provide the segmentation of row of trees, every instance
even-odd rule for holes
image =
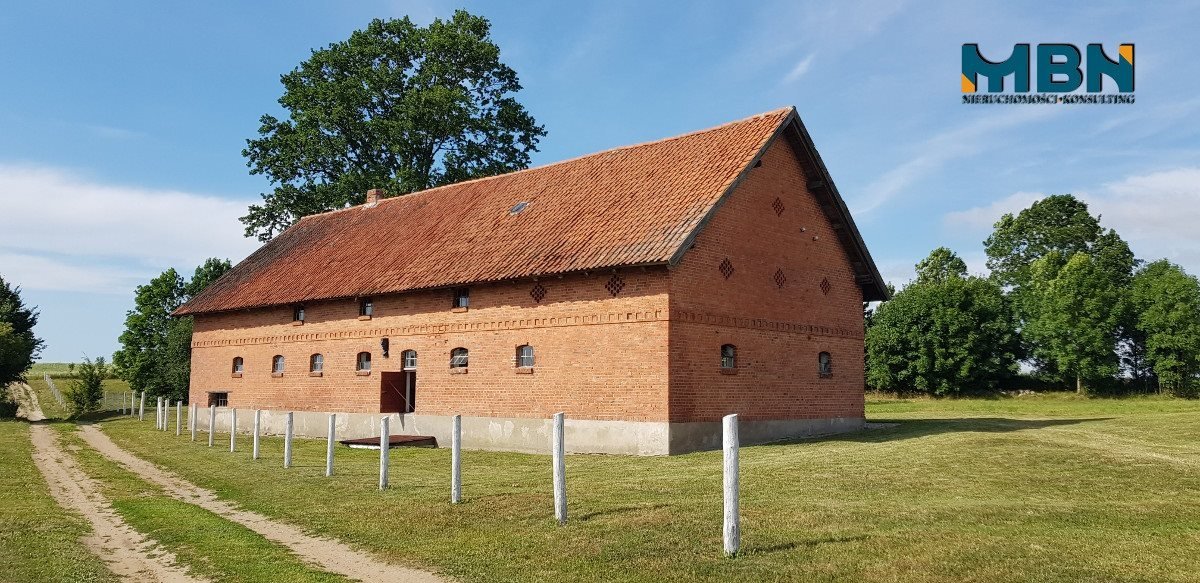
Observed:
[[[1025,363],[1038,381],[1085,390],[1164,390],[1193,397],[1200,391],[1200,280],[1164,259],[1147,264],[1136,260],[1127,243],[1113,229],[1104,229],[1083,202],[1068,194],[1047,197],[1017,214],[1004,214],[984,244],[990,277],[970,276],[962,259],[949,249],[939,247],[918,265],[915,280],[867,315],[867,385],[881,390],[926,392],[939,395],[992,390],[1012,383]]]
[[[190,375],[191,341],[193,322],[191,317],[173,318],[171,313],[230,269],[231,261],[211,258],[197,268],[190,279],[185,279],[173,268],[168,269],[147,284],[136,287],[134,308],[127,313],[124,330],[119,339],[121,347],[113,356],[113,363],[119,376],[129,382],[132,389],[153,396],[165,396],[177,401],[187,395]]]

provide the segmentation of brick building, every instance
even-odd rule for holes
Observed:
[[[695,133],[383,200],[373,190],[363,205],[302,218],[176,312],[195,317],[190,401],[199,405],[269,410],[267,427],[278,428],[278,411],[297,411],[300,434],[324,435],[324,412],[342,412],[339,432],[350,437],[370,436],[381,413],[395,414],[394,431],[446,438],[451,414],[463,415],[464,446],[543,452],[552,413],[565,410],[570,451],[665,454],[719,446],[719,417],[739,412],[744,442],[857,429],[864,419],[862,302],[885,298],[885,285],[795,109],[787,108]]]

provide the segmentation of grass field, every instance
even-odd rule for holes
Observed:
[[[28,424],[22,421],[0,420],[0,581],[116,581],[106,567],[81,544],[80,539],[89,529],[84,521],[60,508],[51,497],[46,484],[32,461]]]
[[[29,374],[26,379],[29,386],[35,390],[44,413],[48,419],[65,419],[68,412],[66,407],[58,404],[48,385],[40,375],[36,376]],[[117,379],[106,379],[104,383],[106,398],[102,403],[102,410],[114,410],[118,408],[122,394],[129,390],[128,382]],[[54,378],[57,388],[65,395],[71,381],[67,378]]]
[[[549,460],[545,456],[464,451],[464,505],[448,505],[448,451],[421,449],[393,450],[390,491],[376,490],[377,452],[339,448],[335,478],[323,477],[324,442],[298,440],[293,469],[282,469],[280,439],[265,439],[263,461],[250,461],[247,438],[238,454],[153,431],[151,421],[111,420],[103,428],[121,445],[251,509],[336,537],[402,563],[433,568],[466,581],[529,580],[612,580],[1015,581],[1193,581],[1200,578],[1200,403],[1159,398],[1089,399],[1061,394],[988,400],[872,399],[867,410],[871,421],[899,421],[898,427],[821,440],[742,449],[742,555],[731,560],[720,558],[721,458],[718,451],[659,459],[584,455],[567,458],[571,522],[562,528],[553,524]]]

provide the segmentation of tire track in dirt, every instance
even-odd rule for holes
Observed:
[[[103,455],[148,481],[162,487],[169,496],[200,507],[253,530],[268,539],[292,550],[299,558],[327,571],[362,581],[403,583],[443,583],[449,580],[433,573],[387,563],[336,540],[316,537],[305,533],[299,528],[238,507],[232,503],[219,499],[213,491],[201,488],[121,448],[94,425],[84,425],[79,428],[84,441]]]
[[[33,460],[49,486],[50,491],[59,506],[82,515],[91,526],[93,532],[83,538],[84,545],[105,563],[107,567],[123,581],[177,583],[204,581],[191,576],[175,563],[175,558],[124,522],[101,494],[97,482],[90,478],[60,446],[55,431],[44,425],[34,423],[30,425],[31,440],[34,447]],[[40,407],[35,412],[40,415]]]

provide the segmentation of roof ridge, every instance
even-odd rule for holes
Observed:
[[[625,150],[640,148],[720,130],[769,116],[791,113],[795,110],[795,106],[786,106],[706,128],[647,141],[624,145],[531,167],[500,174],[475,178],[447,184],[380,199],[376,206],[401,198],[429,193],[452,187],[479,182],[487,181],[532,171],[544,169],[581,160]],[[364,207],[366,203],[341,208],[308,215],[301,217],[301,221],[306,219]]]

